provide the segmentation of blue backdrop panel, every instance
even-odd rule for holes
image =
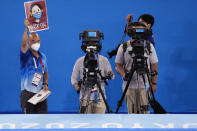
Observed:
[[[197,92],[195,76],[197,72],[196,68],[197,66],[197,43],[196,31],[197,29],[197,17],[195,17],[197,0],[167,0],[163,1],[153,0],[107,0],[91,1],[93,0],[47,0],[47,6],[49,25],[49,30],[39,32],[41,39],[41,50],[48,56],[49,80],[49,87],[52,92],[51,96],[48,98],[49,112],[77,112],[79,105],[78,96],[71,84],[70,79],[73,67],[77,58],[85,54],[80,49],[81,44],[78,38],[79,33],[86,29],[99,29],[106,36],[103,45],[102,55],[107,56],[106,52],[114,48],[120,40],[123,33],[126,22],[125,17],[130,13],[134,14],[134,21],[143,13],[151,13],[155,18],[155,24],[153,28],[156,44],[156,48],[159,59],[159,71],[158,88],[156,97],[168,112],[197,112],[197,102],[195,102]],[[20,94],[20,69],[19,56],[20,46],[22,42],[22,36],[25,28],[24,25],[25,14],[24,9],[24,3],[26,0],[6,0],[1,1],[0,16],[0,26],[1,24],[0,39],[1,44],[0,53],[0,112],[21,112],[19,100]],[[109,82],[109,87],[106,87],[109,106],[114,110],[122,94],[121,85],[122,81],[119,75],[115,73],[116,79]],[[127,112],[125,102],[120,112]],[[115,72],[114,58],[110,61]]]

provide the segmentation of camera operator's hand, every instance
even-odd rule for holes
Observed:
[[[73,85],[78,94],[80,93],[80,87],[78,83],[76,83]]]
[[[124,73],[122,76],[122,77],[124,81],[128,81],[128,73]]]
[[[127,73],[126,74],[122,64],[118,64],[117,62],[116,66],[116,70],[122,77],[124,81],[127,81],[128,79],[128,75],[126,75]]]
[[[108,78],[109,76],[109,79],[114,79],[114,72],[113,71],[109,71],[107,75]]]
[[[128,14],[128,17],[127,15],[126,19],[128,23],[127,25],[126,23],[125,32],[128,33],[128,25],[133,22],[133,15],[132,14]]]
[[[77,91],[77,94],[81,93],[80,92],[80,87]]]
[[[126,18],[126,19],[128,23],[132,23],[133,19],[133,14],[128,14]]]
[[[152,84],[152,89],[154,94],[155,93],[157,88],[156,84]],[[150,87],[149,90],[150,92]]]

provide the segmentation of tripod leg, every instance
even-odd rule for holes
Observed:
[[[112,112],[109,107],[105,98],[105,96],[101,88],[101,85],[98,81],[97,83],[97,87],[99,88],[99,92],[100,92],[104,102],[107,109],[108,113],[112,113]]]
[[[88,87],[88,93],[87,100],[83,99],[82,99],[79,113],[86,114],[88,113],[89,105],[90,103],[91,105],[90,101],[91,91]],[[86,90],[85,89],[85,91],[86,91]],[[84,91],[84,93],[85,93],[85,92]],[[84,102],[85,102],[85,103],[84,104]],[[85,105],[85,106],[84,107],[84,105]]]
[[[146,83],[145,83],[145,77],[144,74],[142,75],[143,81],[144,82],[144,86],[146,86]],[[149,94],[149,91],[147,90],[147,96],[149,101],[150,100],[150,94]],[[148,74],[146,73],[147,74],[147,79],[149,77]],[[150,82],[148,81],[148,85],[150,85]],[[148,88],[147,89],[148,89]]]
[[[155,101],[154,93],[152,88],[150,76],[149,77],[150,72],[148,68],[148,65],[146,60],[147,69],[146,67],[146,72],[148,80],[148,82],[150,89],[153,99],[154,103]],[[149,94],[149,93],[148,92],[148,94]],[[149,97],[150,99],[150,96]]]
[[[146,89],[146,85],[147,87],[145,80],[145,74],[140,75],[142,76],[143,81],[145,88],[145,89],[141,91],[142,97],[141,95],[142,99],[141,97],[142,101],[140,102],[142,102],[141,111],[143,114],[149,114],[150,112],[149,105],[149,101],[150,97],[148,91]],[[150,83],[147,84],[150,85]]]
[[[137,113],[138,114],[142,113],[141,112],[140,108],[141,106],[141,90],[139,86],[139,74],[137,74],[137,87],[138,87],[135,92],[136,94],[135,93],[136,96],[135,101],[135,105]]]
[[[125,96],[129,86],[132,78],[135,71],[135,68],[131,68],[131,71],[130,71],[128,80],[124,90],[123,95],[122,95],[120,100],[119,100],[117,108],[115,113],[118,113],[120,106],[122,106],[122,102],[123,102]]]

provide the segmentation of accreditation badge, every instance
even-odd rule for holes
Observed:
[[[34,75],[33,79],[32,80],[32,85],[36,86],[36,88],[39,84],[42,77],[43,76],[39,73],[37,71]]]

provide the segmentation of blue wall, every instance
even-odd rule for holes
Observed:
[[[47,0],[48,16],[50,30],[38,32],[41,38],[41,50],[47,55],[50,79],[49,80],[49,87],[53,94],[48,98],[49,112],[76,112],[79,106],[78,97],[70,82],[70,78],[74,64],[77,58],[85,54],[80,49],[81,44],[78,38],[79,33],[86,29],[98,29],[105,34],[105,38],[101,54],[107,56],[106,52],[114,48],[120,40],[126,23],[125,18],[129,13],[134,14],[134,20],[136,20],[140,14],[149,13],[155,16],[155,24],[153,28],[156,42],[156,48],[159,59],[159,71],[158,88],[156,97],[168,112],[197,112],[197,102],[195,102],[197,91],[196,85],[197,63],[197,36],[196,38],[197,25],[196,8],[197,0]],[[25,16],[24,9],[24,4],[25,0],[6,0],[1,1],[0,16],[0,23],[1,27],[0,34],[0,41],[1,45],[0,52],[0,112],[21,112],[19,99],[20,93],[20,76],[19,53],[22,40],[22,36],[25,28],[24,23]],[[109,105],[115,111],[117,103],[121,95],[121,79],[117,72],[115,80],[109,82],[109,87],[106,87]],[[114,57],[110,61],[115,73]],[[119,111],[126,112],[126,104]]]

